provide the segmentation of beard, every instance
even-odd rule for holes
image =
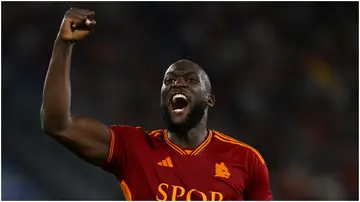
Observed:
[[[162,118],[164,123],[166,127],[169,131],[182,134],[187,132],[196,126],[201,120],[205,113],[205,111],[207,107],[207,103],[205,102],[198,102],[198,103],[194,105],[188,114],[183,122],[179,123],[174,123],[172,120],[171,115],[168,109],[168,108],[169,107],[164,104],[161,105],[162,114]]]

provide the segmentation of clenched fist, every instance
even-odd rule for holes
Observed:
[[[96,14],[92,11],[81,9],[71,8],[71,9],[67,11],[63,19],[57,38],[64,41],[75,41],[83,39],[84,37],[90,33],[93,27],[96,23],[94,19],[94,14]]]

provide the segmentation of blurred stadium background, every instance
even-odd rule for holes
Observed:
[[[196,62],[208,72],[217,100],[216,107],[210,111],[210,127],[235,137],[255,147],[262,153],[268,164],[274,198],[278,200],[358,200],[358,2],[343,2],[319,3],[309,2],[257,3],[243,2],[221,3],[157,3],[123,2],[100,3],[32,2],[25,3],[3,2],[2,10],[2,200],[60,200],[64,199],[105,200],[123,199],[120,188],[112,176],[81,161],[53,140],[42,133],[39,116],[43,83],[51,54],[53,42],[65,11],[71,6],[90,9],[96,12],[97,25],[93,34],[75,46],[72,64],[72,112],[94,117],[108,124],[118,123],[154,129],[162,127],[159,109],[159,92],[164,71],[174,61],[185,58]]]

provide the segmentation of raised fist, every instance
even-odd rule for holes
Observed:
[[[94,19],[94,15],[95,13],[93,11],[81,9],[71,8],[71,9],[67,11],[63,19],[57,38],[61,40],[68,41],[75,41],[83,39],[84,37],[90,33],[93,27],[96,23]]]

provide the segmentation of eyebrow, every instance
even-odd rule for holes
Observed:
[[[165,76],[179,75],[183,74],[187,76],[191,75],[195,75],[200,77],[200,75],[199,75],[195,72],[181,72],[171,71],[173,72],[168,72]]]

